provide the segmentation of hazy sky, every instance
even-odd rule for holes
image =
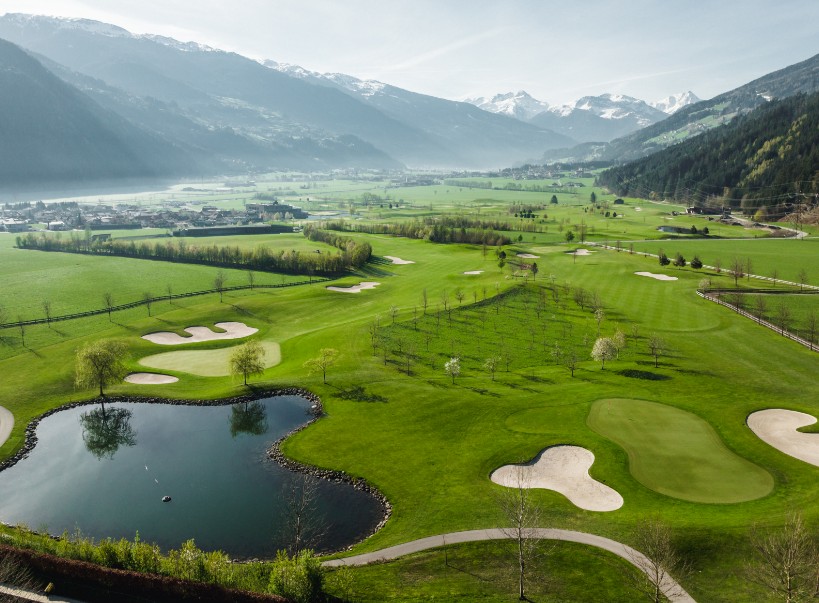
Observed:
[[[249,56],[297,64],[314,71],[344,73],[367,79],[376,79],[418,92],[454,99],[522,89],[551,104],[561,104],[585,95],[609,92],[626,94],[651,101],[689,89],[705,99],[819,53],[819,1],[815,0],[581,0],[577,2],[542,0],[205,0],[1,0],[0,11],[82,17],[113,23],[136,33],[156,33],[187,41],[192,40]]]

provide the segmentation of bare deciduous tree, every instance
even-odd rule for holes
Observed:
[[[42,302],[42,306],[47,323],[49,327],[52,319],[52,304],[50,300],[45,300]]]
[[[214,278],[213,284],[214,288],[218,291],[220,298],[220,304],[223,300],[223,294],[225,287],[226,277],[223,271],[219,270]]]
[[[758,322],[760,322],[765,319],[766,314],[767,310],[767,303],[766,299],[764,295],[758,295],[754,297],[754,314],[757,318]]]
[[[815,311],[811,310],[807,316],[805,326],[805,338],[809,341],[811,352],[814,348],[816,342],[818,326],[817,322],[817,316]]]
[[[495,374],[497,370],[499,362],[499,358],[496,356],[492,356],[487,358],[484,364],[484,368],[490,373],[492,381],[496,380],[495,379]]]
[[[284,505],[284,515],[282,523],[283,536],[288,554],[292,556],[297,555],[307,549],[311,549],[316,547],[327,530],[327,526],[320,518],[317,507],[319,484],[318,478],[301,474],[295,474],[283,484],[282,498]]]
[[[792,316],[790,308],[785,301],[781,301],[776,310],[776,317],[775,315],[776,324],[779,328],[782,335],[784,335],[791,325],[792,320]]]
[[[149,318],[151,315],[151,309],[153,301],[153,295],[149,292],[143,292],[143,302],[146,306]]]
[[[514,543],[516,555],[518,574],[518,596],[521,601],[526,600],[526,588],[530,579],[528,569],[539,556],[547,552],[542,545],[542,541],[537,536],[537,530],[540,524],[541,510],[535,501],[525,473],[525,466],[519,464],[515,469],[511,482],[507,483],[497,498],[503,516],[507,523],[506,527],[501,528],[503,534]]]
[[[665,348],[665,344],[664,340],[657,335],[653,333],[649,338],[648,342],[648,346],[650,354],[654,357],[655,363],[655,368],[658,367],[658,362],[659,356],[663,353]]]
[[[632,562],[640,571],[635,576],[634,587],[644,600],[660,603],[680,595],[676,580],[683,579],[690,571],[690,565],[679,553],[673,543],[671,530],[664,524],[655,518],[638,522],[634,538],[634,547],[638,553],[628,552]]]
[[[732,260],[730,270],[735,282],[735,286],[738,286],[738,280],[744,276],[744,272],[745,264],[741,258],[736,257]]]
[[[773,593],[779,600],[791,603],[813,599],[815,590],[819,558],[815,542],[805,526],[800,514],[792,513],[783,528],[776,530],[762,530],[755,527],[751,533],[751,545],[755,552],[755,560],[746,567],[747,576],[753,582],[762,586]]]
[[[113,304],[113,296],[111,292],[106,292],[103,296],[103,300],[109,317],[109,321],[111,321],[111,315]]]

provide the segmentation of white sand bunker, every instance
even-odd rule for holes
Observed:
[[[124,380],[129,383],[136,384],[148,384],[152,385],[159,384],[168,384],[178,382],[178,378],[174,376],[154,373],[148,373],[140,372],[138,373],[132,373],[126,376]]]
[[[582,256],[588,256],[595,252],[588,249],[583,248],[579,248],[581,249],[578,249],[573,252],[568,252],[569,255]]]
[[[564,495],[577,507],[592,511],[612,511],[620,508],[624,502],[622,496],[615,490],[590,477],[588,472],[595,459],[593,452],[581,447],[565,445],[560,445],[545,449],[534,460],[522,465],[505,465],[494,471],[489,478],[494,482],[507,487],[518,487],[520,477],[527,487],[554,490]]]
[[[391,256],[387,255],[388,256],[382,256],[386,259],[390,259],[393,264],[400,265],[414,264],[415,262],[414,261],[406,260],[400,258],[395,256]]]
[[[528,253],[519,253],[518,252],[517,257],[528,259],[538,259],[540,256]]]
[[[817,418],[805,413],[782,409],[768,409],[755,412],[748,416],[747,425],[760,439],[782,452],[793,457],[819,467],[819,434],[801,433],[797,429],[816,423]]]
[[[358,293],[362,290],[369,289],[373,289],[381,283],[375,282],[362,282],[357,285],[347,287],[329,286],[325,289],[332,291],[350,293]]]
[[[485,271],[481,270],[474,270],[470,271],[466,271],[462,273],[465,275],[478,275],[483,273]]]
[[[250,327],[241,322],[219,322],[214,324],[224,332],[216,332],[207,327],[197,326],[187,328],[183,330],[191,335],[188,337],[182,337],[176,333],[168,332],[157,332],[148,334],[142,337],[142,338],[157,344],[166,345],[177,345],[207,341],[233,339],[246,337],[257,332],[258,329]]]
[[[679,278],[663,274],[656,274],[649,272],[644,272],[635,272],[636,275],[653,278],[657,280],[664,281],[675,281]]]

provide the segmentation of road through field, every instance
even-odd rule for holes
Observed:
[[[501,529],[484,529],[447,533],[416,540],[370,553],[326,561],[323,565],[330,567],[345,566],[357,566],[380,561],[392,560],[405,555],[452,544],[490,540],[507,539],[511,536]],[[588,533],[569,530],[542,528],[534,529],[533,537],[537,538],[572,542],[592,546],[606,550],[624,559],[645,573],[651,579],[652,562],[643,554],[624,544],[607,538]],[[665,574],[660,586],[663,593],[673,603],[695,603],[694,599],[670,576]]]

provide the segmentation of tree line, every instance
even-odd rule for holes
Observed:
[[[101,240],[73,233],[67,239],[32,233],[16,238],[17,247],[23,249],[91,254],[209,265],[222,267],[291,274],[318,275],[334,275],[359,267],[369,260],[372,247],[367,243],[323,233],[319,229],[309,226],[304,229],[305,236],[311,240],[325,242],[339,249],[339,253],[303,253],[296,250],[273,250],[263,244],[251,249],[243,249],[238,246],[202,245],[192,245],[183,239],[152,242],[115,239]]]
[[[384,234],[415,239],[423,239],[438,243],[462,243],[495,246],[507,245],[512,242],[510,238],[502,233],[497,232],[492,228],[510,228],[506,223],[495,221],[486,221],[460,217],[449,217],[445,218],[427,218],[398,223],[364,224],[353,223],[341,220],[326,223],[324,227],[329,230],[356,232],[371,234]]]
[[[645,158],[607,170],[599,175],[598,182],[621,195],[646,197],[653,193],[658,197],[691,203],[715,202],[740,208],[747,214],[753,214],[763,206],[768,216],[781,217],[794,211],[794,204],[815,202],[819,193],[819,147],[815,142],[815,134],[819,126],[819,94],[797,96],[772,102],[723,126],[700,135]]]

